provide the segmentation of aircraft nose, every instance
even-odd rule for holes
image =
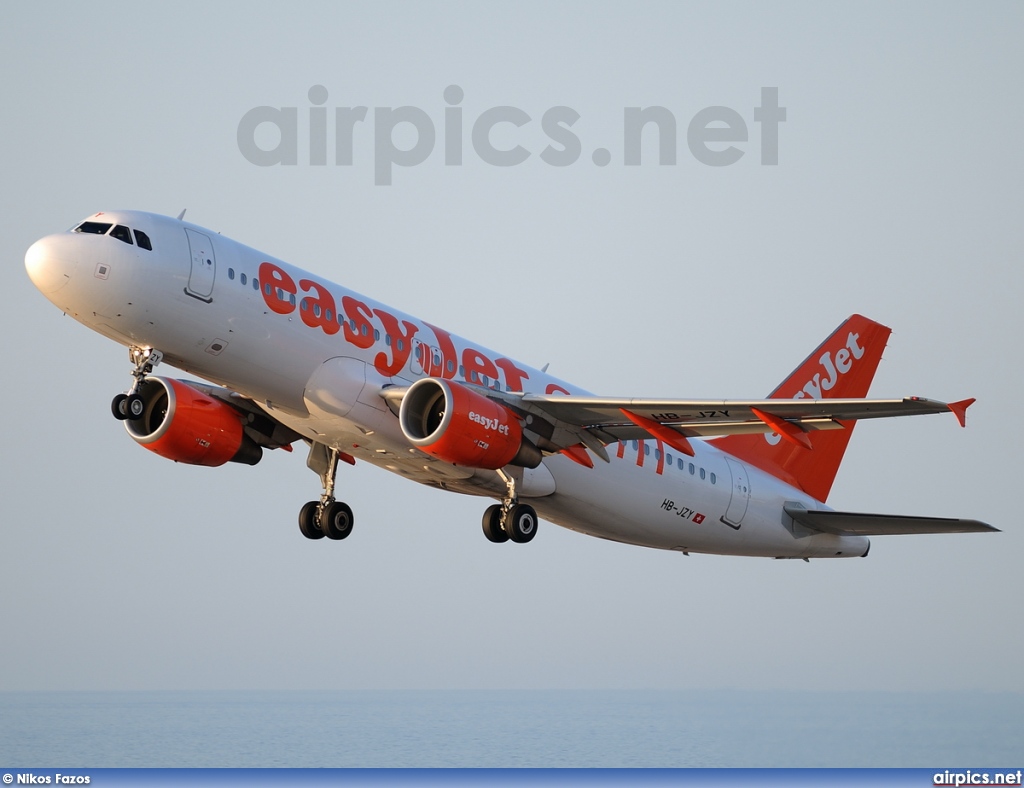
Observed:
[[[69,282],[76,265],[74,256],[61,236],[54,235],[45,237],[35,242],[27,251],[25,257],[25,266],[31,280],[40,291],[47,295],[55,293]]]

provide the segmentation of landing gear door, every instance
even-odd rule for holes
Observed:
[[[726,456],[726,460],[731,476],[731,482],[730,501],[725,514],[722,519],[726,524],[733,528],[738,529],[747,510],[750,496],[749,478],[744,465]]]
[[[215,277],[216,264],[213,243],[207,235],[191,229],[186,228],[185,232],[187,236],[191,255],[191,267],[188,285],[185,289],[185,293],[208,303],[212,302],[212,293]]]

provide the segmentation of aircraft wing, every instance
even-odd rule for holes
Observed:
[[[975,399],[949,403],[917,397],[897,399],[840,399],[688,400],[664,399],[606,398],[592,396],[524,394],[462,384],[489,398],[499,401],[527,419],[526,432],[543,451],[567,452],[586,464],[584,446],[607,463],[609,457],[603,446],[620,440],[659,439],[682,453],[694,455],[686,439],[757,433],[777,433],[784,439],[808,449],[812,448],[807,433],[820,430],[845,429],[844,422],[866,419],[953,412],[964,426],[966,410]],[[388,387],[380,393],[396,414],[407,388]]]
[[[961,533],[969,532],[999,532],[997,528],[980,521],[968,519],[921,517],[859,513],[822,510],[809,510],[796,506],[787,505],[783,509],[793,520],[810,529],[821,532],[843,536],[850,535],[866,536],[908,534]]]
[[[733,434],[774,432],[786,428],[777,422],[785,422],[803,432],[824,429],[842,429],[840,422],[870,418],[882,418],[947,412],[951,410],[959,415],[974,400],[951,404],[917,397],[898,399],[869,399],[663,400],[527,394],[518,398],[518,404],[525,409],[567,424],[603,432],[618,440],[644,437],[643,432],[624,412],[670,428],[687,437],[707,437]]]
[[[605,460],[603,445],[620,440],[659,439],[681,452],[694,455],[686,438],[758,433],[777,433],[785,440],[808,449],[812,448],[807,433],[819,430],[845,429],[844,422],[865,419],[953,412],[964,426],[966,409],[974,399],[950,403],[916,397],[897,399],[859,399],[667,400],[614,398],[568,395],[513,395],[488,392],[490,396],[496,395],[512,407],[544,419],[555,427],[547,438],[561,451],[579,442]]]

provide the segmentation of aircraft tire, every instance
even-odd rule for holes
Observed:
[[[126,404],[128,397],[126,394],[122,393],[114,397],[111,403],[111,410],[115,419],[123,421],[128,418]]]
[[[142,397],[137,394],[132,394],[126,398],[125,405],[126,418],[131,419],[137,419],[141,417],[145,409],[145,402]]]
[[[528,543],[533,539],[537,531],[538,522],[536,513],[533,507],[527,504],[517,504],[510,513],[506,525],[510,539],[517,543]]]
[[[308,539],[314,540],[323,538],[325,534],[319,527],[317,523],[317,514],[319,507],[319,501],[310,501],[303,506],[300,511],[298,520],[300,532]]]
[[[324,535],[333,540],[340,540],[346,538],[351,533],[354,519],[352,509],[344,502],[334,501],[321,511],[320,522],[320,528]]]
[[[501,519],[502,507],[498,503],[490,506],[485,510],[482,521],[482,525],[483,533],[490,542],[497,543],[502,543],[509,540],[509,535],[501,528]]]

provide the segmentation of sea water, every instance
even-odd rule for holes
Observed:
[[[930,769],[971,765],[1020,766],[1024,761],[1024,695],[991,693],[901,693],[691,691],[479,691],[169,692],[0,692],[0,764],[27,766],[188,768],[205,767],[913,767]]]

